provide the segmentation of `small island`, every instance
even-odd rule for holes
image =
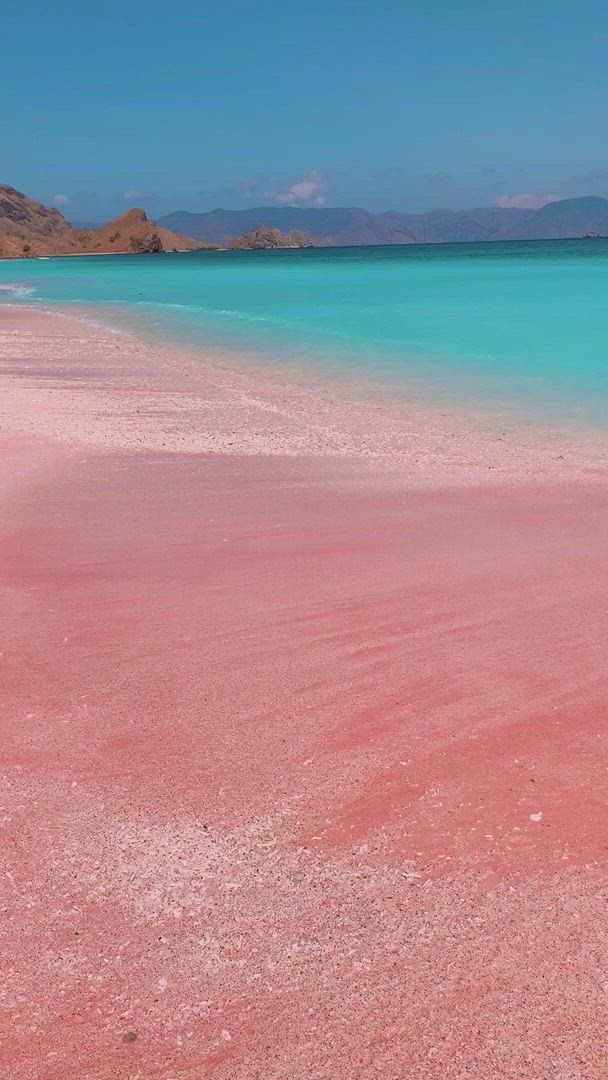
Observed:
[[[257,224],[248,234],[236,237],[229,245],[230,249],[243,250],[255,250],[289,248],[312,248],[313,244],[309,236],[305,233],[298,230],[283,233],[278,229]]]

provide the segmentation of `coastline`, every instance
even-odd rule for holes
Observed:
[[[0,306],[2,568],[5,744],[5,830],[10,859],[5,884],[6,999],[13,1027],[1,1050],[12,1080],[105,1080],[154,1076],[227,1080],[375,1077],[444,1080],[484,1076],[602,1078],[608,954],[605,938],[605,783],[608,743],[604,722],[608,493],[602,444],[474,424],[461,416],[373,400],[345,400],[254,371],[28,307]]]
[[[414,486],[506,483],[519,486],[561,480],[593,483],[604,478],[608,457],[602,432],[588,435],[555,425],[529,424],[446,405],[428,406],[418,400],[390,402],[364,380],[329,378],[315,385],[316,370],[298,373],[297,382],[290,378],[294,372],[231,353],[211,354],[181,344],[151,343],[132,330],[105,324],[98,315],[4,303],[0,306],[2,347],[9,360],[1,364],[2,401],[0,419],[9,427],[26,435],[30,429],[65,443],[195,453],[306,455],[357,459],[363,468],[374,462]],[[59,383],[50,383],[35,357],[41,350],[51,371],[60,366],[63,378]],[[87,355],[84,363],[74,353],[75,345]],[[35,420],[28,415],[32,405],[36,410]]]

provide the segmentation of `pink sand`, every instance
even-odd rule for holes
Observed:
[[[0,309],[0,377],[6,452],[1,469],[2,746],[4,1028],[0,1064],[9,1080],[416,1080],[605,1078],[605,1032],[608,1019],[607,729],[608,496],[601,448],[548,441],[381,403],[342,400],[162,350],[52,315]]]

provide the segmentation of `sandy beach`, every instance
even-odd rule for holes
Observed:
[[[2,1027],[0,1075],[8,1080],[485,1080],[604,1080],[606,1073],[605,1033],[608,1020],[607,728],[608,490],[602,442],[484,420],[292,383],[224,358],[204,358],[56,313],[15,306],[0,307],[0,515],[2,626]]]

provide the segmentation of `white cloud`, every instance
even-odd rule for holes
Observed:
[[[268,191],[267,195],[278,205],[286,206],[302,204],[308,204],[312,206],[319,207],[325,204],[324,192],[327,186],[327,181],[324,175],[316,171],[311,171],[306,175],[295,180],[283,191],[272,193]]]
[[[64,194],[57,194],[53,196],[52,204],[58,207],[63,206],[69,203],[69,198]]]
[[[123,193],[122,198],[125,201],[133,201],[139,199],[144,195],[141,191],[133,189],[129,189]]]
[[[513,196],[505,195],[499,196],[496,200],[496,205],[505,208],[516,208],[537,209],[541,208],[547,204],[555,201],[559,201],[562,197],[558,195],[552,194],[537,195],[530,193],[522,193]]]

